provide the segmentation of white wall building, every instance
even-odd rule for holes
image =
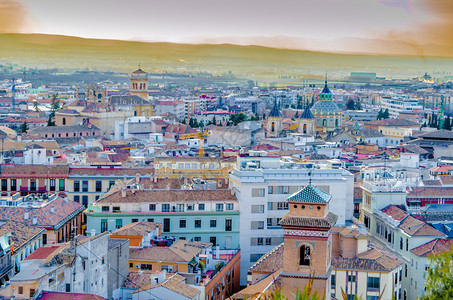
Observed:
[[[254,156],[240,157],[237,164],[230,175],[230,187],[234,190],[239,201],[240,213],[240,236],[241,258],[241,285],[247,283],[247,271],[260,257],[282,242],[283,231],[279,223],[288,210],[287,198],[311,182],[316,186],[328,193],[333,195],[329,205],[331,211],[338,215],[337,224],[344,225],[346,220],[351,220],[353,215],[353,194],[354,182],[353,175],[341,168],[335,169],[316,166],[311,163],[294,163],[290,157],[268,157],[264,156]],[[258,155],[262,152],[257,151],[254,155]]]
[[[423,105],[420,105],[417,99],[408,99],[404,97],[381,97],[381,106],[383,110],[389,109],[390,118],[398,118],[400,112],[406,112],[423,111]]]

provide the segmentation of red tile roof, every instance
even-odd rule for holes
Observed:
[[[392,205],[385,208],[382,211],[382,212],[393,218],[396,221],[401,221],[408,216],[408,213],[407,213],[398,207],[393,205]]]
[[[409,235],[414,236],[446,236],[441,232],[421,221],[411,216],[408,216],[399,226],[403,231]]]
[[[42,294],[35,300],[76,300],[74,299],[81,300],[106,300],[106,298],[94,294],[82,293],[73,293],[55,292],[43,291]]]
[[[425,257],[429,255],[438,255],[444,252],[452,250],[453,240],[449,239],[435,239],[431,241],[411,250],[411,252],[418,256],[422,256]]]
[[[47,258],[59,249],[62,246],[47,246],[45,247],[41,247],[37,249],[27,257],[26,256],[25,260],[34,260],[36,259],[40,260],[44,260]]]

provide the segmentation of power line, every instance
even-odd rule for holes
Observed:
[[[139,289],[141,289],[150,295],[159,299],[163,300],[163,299],[157,296],[152,294],[149,290],[146,290],[141,286],[133,282],[126,277],[121,274],[117,269],[113,268],[107,263],[106,262],[107,267],[112,270],[125,280],[125,282],[129,282],[131,283]],[[89,249],[82,244],[81,246],[84,248],[89,252],[95,257],[100,260],[102,260],[103,259],[99,257]]]

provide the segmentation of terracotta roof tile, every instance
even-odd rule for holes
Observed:
[[[409,214],[398,207],[394,205],[391,205],[387,207],[383,209],[382,208],[382,212],[391,217],[396,221],[401,221],[409,215]]]
[[[38,235],[45,232],[45,229],[33,227],[34,226],[29,226],[23,223],[9,220],[0,225],[0,236],[10,232],[11,234],[10,238],[12,247],[15,253],[17,251],[24,245],[29,241]]]
[[[434,228],[419,220],[411,216],[408,216],[399,226],[403,231],[409,235],[414,236],[444,236],[444,234]]]
[[[141,221],[143,222],[138,222],[130,223],[116,230],[109,235],[131,236],[140,236],[142,237],[151,232],[157,228],[162,226],[162,224],[158,223],[151,222],[147,222]]]
[[[418,256],[421,256],[426,257],[429,255],[438,255],[444,252],[452,250],[453,240],[449,239],[435,239],[431,241],[422,245],[411,250],[411,252]]]
[[[143,248],[129,248],[129,259],[132,260],[154,261],[169,262],[174,262],[189,263],[196,255],[175,248],[167,247],[147,247]]]
[[[297,226],[318,227],[322,227],[329,228],[334,226],[338,218],[339,217],[329,212],[325,219],[317,218],[304,217],[286,216],[280,221],[280,225],[287,226]]]
[[[255,272],[272,273],[282,268],[283,266],[284,243],[282,243],[263,256],[251,267],[250,267],[249,271]]]
[[[58,177],[67,178],[69,173],[69,167],[66,165],[51,166],[41,165],[5,165],[2,170],[1,177],[15,177],[19,178],[30,177]]]

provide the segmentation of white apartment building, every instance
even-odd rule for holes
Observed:
[[[385,96],[381,98],[381,106],[383,110],[389,109],[390,118],[398,118],[400,112],[406,112],[423,111],[423,105],[420,105],[418,99],[409,99],[402,97],[385,97]]]
[[[230,188],[234,189],[236,196],[239,200],[240,218],[240,236],[239,241],[241,249],[241,285],[245,285],[247,281],[247,273],[249,268],[263,255],[267,253],[282,242],[283,231],[279,224],[280,219],[284,217],[288,211],[288,205],[287,198],[311,182],[315,186],[332,195],[332,199],[329,204],[330,210],[338,216],[337,224],[344,225],[347,220],[351,220],[353,215],[353,196],[354,182],[353,175],[341,168],[334,169],[316,165],[312,163],[304,163],[296,162],[288,157],[267,157],[264,151],[256,151],[253,156],[243,156],[238,158],[238,162],[230,174]]]

